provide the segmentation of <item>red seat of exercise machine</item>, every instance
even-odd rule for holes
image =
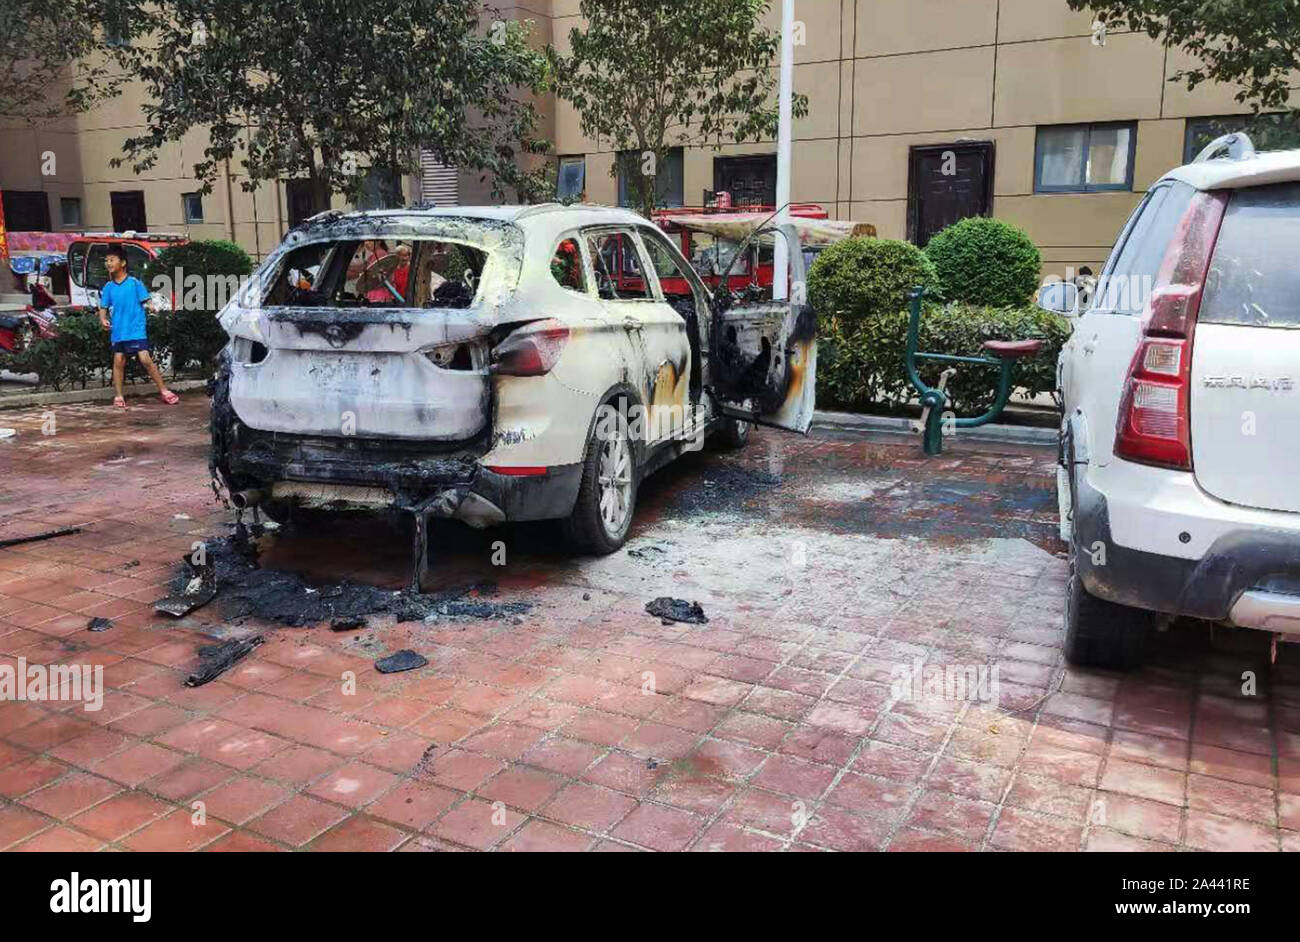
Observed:
[[[1033,356],[1041,350],[1043,342],[1039,340],[1023,340],[1019,341],[985,341],[982,347],[995,357],[1006,359],[1013,359]]]

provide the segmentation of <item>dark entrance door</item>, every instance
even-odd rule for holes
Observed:
[[[953,144],[912,147],[909,155],[908,239],[923,248],[933,236],[949,225],[968,217],[990,215],[992,211],[994,156],[994,142],[965,142]]]
[[[715,157],[714,191],[719,192],[730,192],[733,206],[757,205],[770,206],[775,204],[777,167],[775,154],[738,157]]]
[[[5,227],[10,232],[33,231],[51,231],[49,204],[47,194],[42,191],[22,191],[4,190],[2,196]]]
[[[143,191],[116,191],[110,193],[112,221],[114,231],[119,233],[128,231],[147,232],[144,195]]]

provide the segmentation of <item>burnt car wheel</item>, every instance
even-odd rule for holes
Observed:
[[[716,441],[721,448],[728,450],[738,450],[744,447],[748,442],[752,428],[752,423],[737,419],[727,418],[721,424],[716,435]]]
[[[564,526],[568,538],[579,550],[600,555],[609,554],[621,547],[625,541],[634,515],[637,484],[635,453],[628,432],[626,421],[620,411],[614,428],[602,434],[601,423],[597,423],[589,438],[578,496],[574,509]]]

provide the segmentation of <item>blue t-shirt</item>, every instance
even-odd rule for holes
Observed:
[[[100,291],[99,306],[111,312],[111,330],[110,339],[112,343],[146,339],[146,314],[142,303],[150,296],[140,280],[128,275],[122,282],[116,282],[110,279]]]

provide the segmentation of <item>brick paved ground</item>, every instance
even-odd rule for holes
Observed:
[[[20,436],[0,444],[0,538],[82,523],[82,534],[0,550],[0,664],[102,664],[107,692],[97,713],[69,703],[0,703],[0,849],[569,849],[573,850],[1300,849],[1300,671],[1292,648],[1270,669],[1265,640],[1250,633],[1177,628],[1162,638],[1151,668],[1126,676],[1065,670],[1059,653],[1065,566],[1055,532],[1051,453],[966,451],[923,462],[914,443],[817,440],[760,433],[741,457],[692,455],[650,482],[628,550],[600,560],[568,559],[547,527],[520,527],[483,535],[443,528],[436,578],[444,588],[492,580],[499,600],[533,603],[520,617],[394,624],[388,615],[355,632],[225,622],[216,603],[177,623],[152,614],[182,551],[229,530],[230,515],[213,502],[206,473],[206,403],[191,394],[177,410],[151,404],[121,416],[100,405],[59,407],[54,435],[42,435],[40,411],[2,413]],[[263,565],[299,569],[321,584],[342,576],[398,587],[405,578],[405,536],[379,521],[356,528],[281,534],[265,541]],[[937,667],[998,666],[1000,704],[893,696],[894,669],[920,658]],[[195,690],[181,685],[202,642],[259,632],[267,643],[218,680]],[[658,594],[701,601],[711,620],[705,626],[663,625],[642,610]],[[372,660],[406,646],[427,655],[430,666],[406,674],[378,675]],[[1258,673],[1259,696],[1240,697],[1242,670]],[[506,544],[508,566],[492,566],[493,540]],[[85,630],[96,614],[115,622],[102,634]],[[202,801],[207,823],[195,826],[193,802]],[[356,693],[344,693],[345,672],[356,672]]]

